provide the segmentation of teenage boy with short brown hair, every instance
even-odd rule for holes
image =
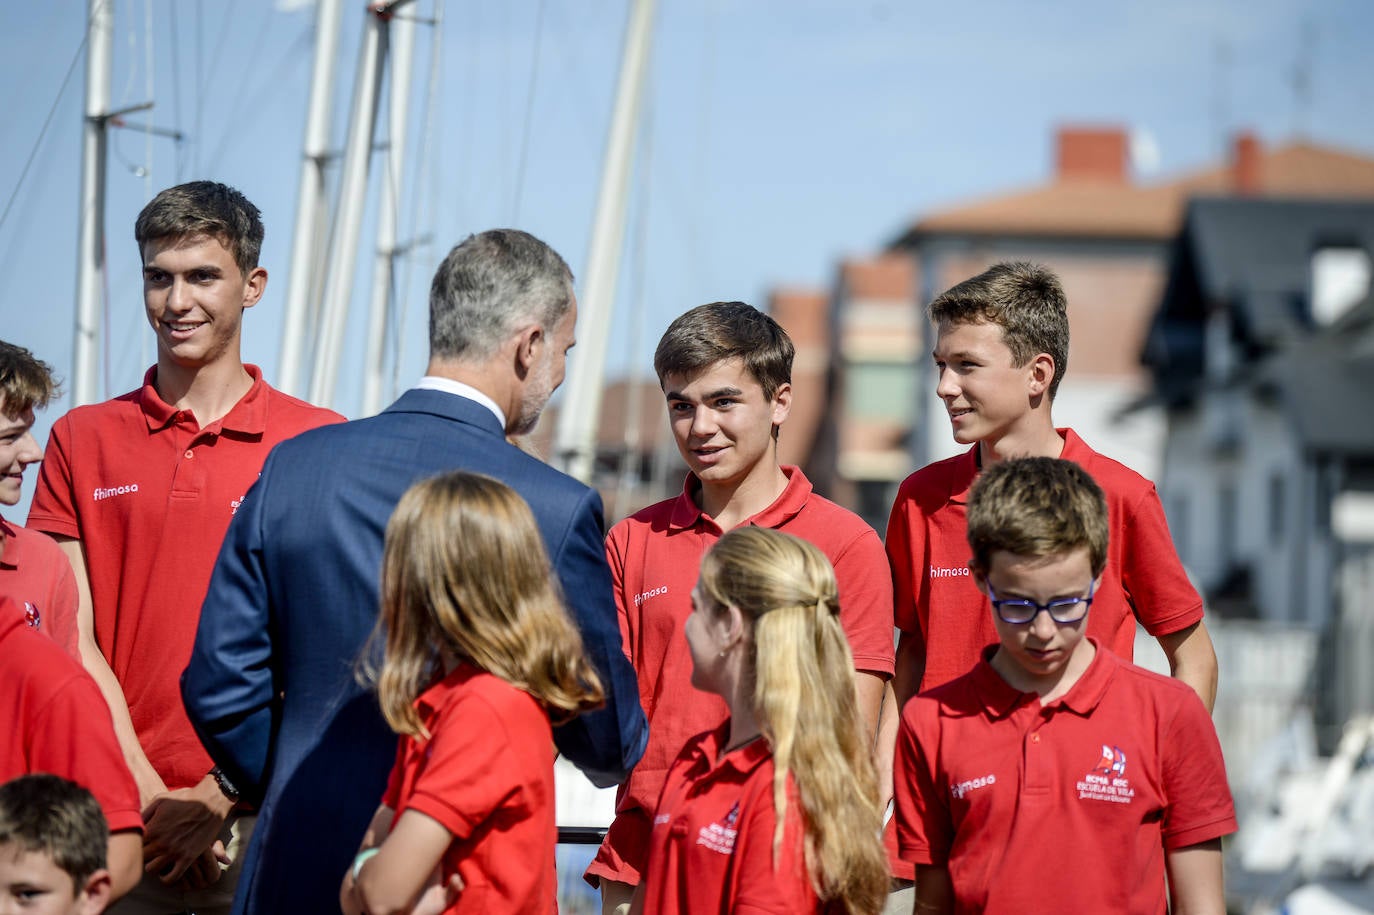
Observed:
[[[56,537],[75,570],[80,598],[80,656],[104,693],[145,810],[145,880],[121,905],[121,913],[228,912],[237,875],[238,848],[246,843],[253,820],[238,809],[238,789],[212,763],[185,715],[178,684],[189,657],[213,564],[229,523],[275,443],[342,417],[269,388],[257,367],[241,362],[242,316],[263,297],[268,272],[257,264],[264,232],[258,209],[237,190],[215,182],[197,181],[162,191],[141,211],[134,230],[143,267],[145,312],[157,338],[157,364],[148,370],[141,388],[101,404],[78,407],[59,419],[53,428],[28,523]]]
[[[683,631],[702,555],[726,532],[747,523],[782,530],[812,542],[832,561],[839,585],[840,619],[855,658],[857,699],[867,732],[873,735],[893,658],[890,574],[878,535],[855,515],[816,494],[799,468],[778,464],[776,441],[790,408],[793,344],[777,321],[742,302],[719,302],[696,307],[674,320],[658,343],[654,363],[667,403],[670,427],[689,472],[681,495],[642,510],[613,527],[606,541],[625,649],[638,674],[641,701],[651,722],[649,748],[619,793],[616,818],[586,876],[602,889],[604,913],[619,911],[642,878],[652,817],[667,770],[690,737],[719,725],[727,717],[724,702],[691,686],[691,659]]]

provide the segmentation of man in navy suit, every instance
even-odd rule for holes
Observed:
[[[515,230],[494,230],[470,237],[451,252],[436,272],[430,296],[430,362],[424,379],[378,416],[307,432],[274,448],[231,525],[212,577],[182,690],[187,712],[208,750],[245,802],[261,805],[235,902],[235,914],[336,911],[338,885],[384,789],[397,745],[370,692],[355,680],[355,661],[375,621],[384,528],[400,495],[415,481],[455,467],[482,472],[507,482],[528,501],[536,518],[571,611],[606,690],[606,707],[555,729],[557,748],[601,787],[620,782],[637,761],[648,738],[633,671],[623,653],[603,548],[602,509],[597,493],[509,444],[506,436],[527,433],[564,375],[566,354],[573,344],[576,309],[570,270],[560,256],[536,238]]]

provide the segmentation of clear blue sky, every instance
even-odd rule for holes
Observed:
[[[1374,5],[1362,0],[1158,0],[1151,2],[977,0],[956,4],[830,0],[659,0],[642,173],[637,177],[620,299],[610,344],[611,372],[647,367],[653,344],[672,316],[701,302],[735,297],[760,303],[774,284],[828,284],[838,257],[876,251],[913,217],[940,206],[1044,180],[1056,124],[1118,124],[1141,132],[1140,176],[1147,181],[1218,160],[1235,129],[1251,129],[1272,144],[1301,132],[1317,142],[1374,153]],[[409,277],[401,383],[419,376],[424,360],[424,291],[437,259],[468,232],[512,224],[541,235],[583,272],[628,4],[546,0],[447,0],[429,164],[416,151],[433,28],[419,31],[412,146],[425,205],[413,224],[410,188],[401,220],[435,239],[417,252]],[[132,220],[151,193],[182,180],[208,176],[237,186],[262,208],[268,232],[262,258],[271,275],[265,300],[246,318],[245,358],[276,370],[312,48],[313,8],[300,0],[113,0],[117,9],[112,99],[116,108],[155,99],[151,122],[188,133],[181,147],[133,129],[116,132],[109,161],[107,395],[134,388],[153,355],[143,315]],[[0,205],[13,203],[0,231],[0,306],[5,338],[29,346],[67,377],[71,361],[83,76],[84,0],[8,3],[0,17],[0,72],[6,98],[0,160]],[[371,258],[361,254],[338,407],[355,414]],[[345,16],[334,131],[341,147],[365,2],[349,0]],[[1292,75],[1306,45],[1307,102],[1299,106]],[[628,339],[629,308],[642,308],[642,341]],[[412,8],[429,17],[435,0],[416,0]],[[39,420],[41,437],[63,403]]]

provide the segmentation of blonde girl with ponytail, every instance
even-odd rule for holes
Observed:
[[[562,605],[536,523],[527,504],[508,486],[480,474],[457,470],[414,485],[400,500],[387,526],[381,581],[381,611],[365,659],[382,646],[380,671],[365,662],[364,675],[375,682],[381,711],[400,737],[397,758],[385,794],[340,890],[343,912],[506,913],[553,913],[556,896],[552,726],[602,703],[599,678],[584,656],[580,635]]]
[[[704,558],[685,631],[693,662],[692,685],[723,697],[731,712],[724,726],[691,739],[669,772],[653,823],[646,879],[636,895],[636,913],[779,912],[878,913],[886,900],[889,876],[880,838],[881,822],[876,779],[856,708],[852,657],[839,621],[836,581],[828,559],[811,543],[774,530],[751,526],[727,532]]]

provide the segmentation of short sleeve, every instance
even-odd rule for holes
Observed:
[[[499,709],[481,699],[453,703],[438,716],[424,750],[426,760],[413,785],[410,796],[396,809],[398,816],[406,809],[414,809],[436,820],[458,839],[468,838],[475,828],[503,806],[526,807],[535,802],[524,791],[531,781],[530,770],[539,754],[522,751],[533,740],[552,741],[546,717],[533,700],[511,703]]]
[[[1129,509],[1122,525],[1123,543],[1119,553],[1122,565],[1122,587],[1139,621],[1150,634],[1157,637],[1181,630],[1201,620],[1203,616],[1203,600],[1189,580],[1176,551],[1156,489],[1151,484]]]
[[[834,558],[834,568],[839,589],[840,621],[849,642],[857,670],[890,677],[894,670],[893,611],[892,575],[887,556],[876,532],[864,524],[864,530],[841,554]]]
[[[1166,807],[1162,829],[1166,849],[1173,850],[1228,835],[1237,829],[1232,798],[1228,786],[1222,753],[1214,726],[1199,698],[1189,687],[1177,688],[1176,712],[1161,743],[1165,754],[1162,770]]]
[[[925,748],[937,745],[937,706],[918,697],[908,702],[901,720],[894,759],[894,798],[896,810],[899,854],[902,859],[917,864],[946,865],[953,838],[953,827],[949,808],[942,793],[938,790],[936,772]]]
[[[919,620],[917,585],[922,581],[916,570],[924,566],[917,561],[918,555],[923,559],[926,548],[924,541],[924,526],[917,523],[911,516],[917,509],[916,501],[908,489],[910,478],[899,490],[890,515],[886,539],[886,551],[891,570],[893,586],[894,624],[910,637],[918,638],[924,655],[924,639]]]
[[[606,558],[610,573],[623,650],[628,660],[633,664],[635,660],[634,653],[634,619],[629,615],[632,602],[627,600],[624,591],[625,551],[628,526],[622,523],[612,528],[605,541]]]
[[[47,533],[80,539],[81,531],[74,499],[70,456],[71,440],[71,423],[68,414],[58,419],[52,428],[40,467],[37,485],[25,526]]]

